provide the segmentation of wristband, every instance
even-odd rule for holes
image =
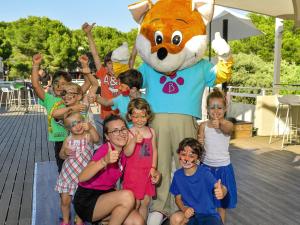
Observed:
[[[152,166],[150,167],[156,170],[156,166]]]
[[[41,66],[37,65],[33,65],[32,68],[39,68]]]

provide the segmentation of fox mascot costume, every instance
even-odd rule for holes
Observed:
[[[157,199],[153,200],[152,211],[161,212],[156,215],[169,214],[171,209],[169,190],[171,179],[172,160],[174,155],[176,167],[179,167],[176,151],[179,143],[183,138],[190,137],[196,138],[197,128],[196,118],[201,118],[201,105],[203,92],[206,86],[210,87],[229,80],[231,75],[232,60],[229,45],[218,34],[212,43],[212,47],[218,55],[219,60],[216,67],[203,58],[207,45],[207,39],[206,26],[210,21],[213,15],[213,0],[159,0],[154,4],[149,0],[133,4],[128,7],[135,21],[140,24],[135,47],[144,62],[139,69],[143,76],[143,85],[146,90],[146,98],[155,114],[155,118],[151,125],[156,130],[158,147],[158,169],[162,174],[161,184],[157,189]],[[160,223],[151,221],[150,216],[148,221],[151,225]]]

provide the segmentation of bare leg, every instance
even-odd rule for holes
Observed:
[[[93,214],[93,221],[101,220],[110,214],[111,214],[111,216],[108,224],[111,225],[121,225],[128,215],[133,208],[135,203],[135,199],[134,196],[131,191],[125,190],[119,190],[121,191],[116,191],[104,194],[99,197],[96,203],[95,208]]]
[[[128,216],[124,222],[124,225],[144,225],[146,224],[144,219],[143,218],[137,210],[133,210]]]
[[[69,221],[71,201],[72,200],[71,195],[68,194],[70,193],[62,193],[60,194],[61,198],[61,208],[63,219],[63,223],[68,224],[69,224]]]
[[[141,206],[140,204],[139,211],[140,215],[144,218],[145,221],[147,221],[148,213],[148,209],[151,197],[147,195],[145,195],[143,200],[141,202]]]
[[[226,209],[224,208],[219,208],[217,209],[221,217],[223,224],[225,224],[226,214]]]
[[[171,215],[170,220],[170,225],[183,225],[187,224],[188,220],[188,219],[185,218],[183,212],[179,211]]]

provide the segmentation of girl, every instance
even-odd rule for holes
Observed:
[[[115,189],[116,183],[123,173],[126,161],[123,149],[127,142],[128,138],[128,130],[125,121],[120,116],[114,115],[109,115],[104,121],[104,128],[103,132],[105,136],[106,143],[101,146],[94,155],[84,170],[80,173],[79,178],[80,182],[74,198],[74,207],[76,212],[84,221],[95,222],[108,219],[110,225],[120,225],[124,223],[126,225],[143,225],[144,223],[143,218],[133,209],[135,204],[134,197],[131,191],[125,190],[116,191]]]
[[[147,222],[148,208],[151,198],[151,197],[155,195],[155,184],[158,182],[160,175],[157,169],[157,150],[155,140],[155,131],[146,125],[152,120],[152,113],[149,105],[146,100],[140,98],[136,98],[131,100],[128,106],[128,112],[127,117],[128,121],[132,121],[133,125],[129,132],[129,141],[125,148],[125,153],[127,157],[127,163],[124,175],[123,188],[133,191],[136,199],[136,208],[145,220]]]
[[[214,200],[215,198],[220,199],[224,198],[227,192],[226,187],[221,184],[221,180],[216,180],[208,168],[202,165],[198,166],[202,157],[203,150],[199,142],[193,138],[185,138],[180,143],[177,151],[180,164],[182,168],[175,171],[170,189],[170,191],[175,197],[175,202],[179,209],[179,211],[173,214],[170,219],[170,225],[183,225],[188,223],[190,225],[223,225],[219,214],[217,211]]]
[[[47,112],[48,118],[48,138],[50,142],[54,142],[54,146],[56,162],[58,167],[58,172],[60,172],[63,164],[63,160],[59,158],[59,153],[62,146],[63,142],[67,136],[67,132],[66,129],[55,121],[52,115],[53,111],[56,109],[63,107],[63,103],[61,98],[61,94],[63,90],[64,85],[71,81],[71,77],[67,72],[63,71],[58,71],[53,75],[52,80],[52,88],[54,95],[53,95],[48,92],[46,92],[40,84],[39,68],[42,61],[42,54],[37,54],[33,56],[33,62],[31,79],[34,90],[36,94],[40,100],[40,104],[45,107]],[[84,76],[85,81],[81,88],[84,93],[88,90],[90,86],[90,82],[87,76]]]
[[[218,88],[214,88],[212,92],[208,95],[207,100],[207,107],[209,116],[209,120],[202,123],[200,125],[198,133],[198,139],[200,143],[204,146],[205,151],[203,161],[204,166],[208,168],[214,175],[216,179],[221,179],[224,184],[228,189],[228,193],[226,197],[221,201],[216,200],[216,204],[219,212],[221,216],[223,223],[225,223],[225,213],[226,208],[235,208],[237,201],[237,192],[235,178],[233,169],[232,165],[230,161],[229,146],[230,136],[233,129],[233,124],[229,121],[224,118],[225,113],[227,109],[226,106],[226,100],[222,92]]]
[[[60,193],[61,199],[61,207],[63,218],[63,222],[59,225],[69,225],[70,223],[69,218],[72,196],[75,192],[78,182],[78,175],[91,159],[93,154],[93,143],[99,142],[99,136],[95,128],[89,123],[83,123],[84,119],[80,113],[74,112],[67,115],[64,120],[64,124],[71,134],[67,137],[63,144],[62,148],[60,152],[60,157],[65,160],[62,167],[61,173],[60,173],[56,183],[55,190]],[[76,225],[83,224],[83,221],[76,215]]]

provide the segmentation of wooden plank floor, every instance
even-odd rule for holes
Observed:
[[[242,149],[232,144],[231,149],[231,154],[232,160],[235,170],[238,188],[238,208],[228,211],[227,225],[295,225],[300,224],[300,158],[298,154],[290,151],[282,151],[270,149],[261,149],[257,148],[250,150],[250,146],[246,149]],[[23,112],[12,112],[6,113],[0,110],[0,225],[31,225],[32,197],[32,193],[34,170],[34,163],[41,161],[54,161],[54,154],[53,145],[47,141],[47,135],[46,118],[42,109],[32,110],[27,114]]]

